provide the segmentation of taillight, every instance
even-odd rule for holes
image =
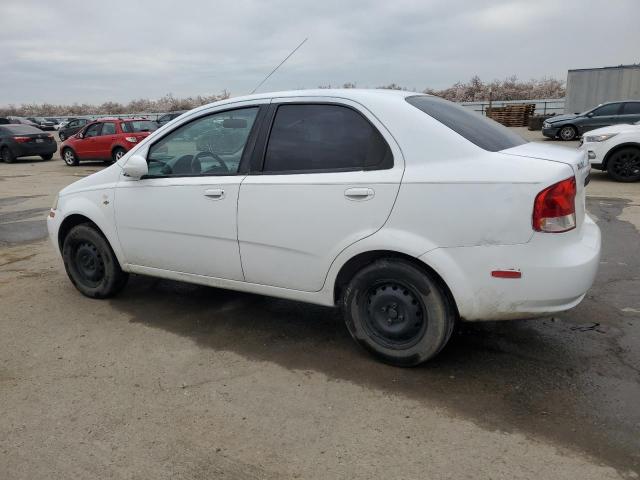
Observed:
[[[30,137],[18,136],[13,136],[14,140],[18,143],[25,143],[29,141],[30,139]]]
[[[555,233],[565,232],[575,228],[576,224],[575,198],[576,194],[576,182],[575,177],[571,177],[548,187],[539,193],[536,197],[533,210],[533,227],[535,231]]]

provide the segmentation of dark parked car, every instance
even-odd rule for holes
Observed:
[[[160,127],[181,115],[187,111],[188,110],[182,110],[180,111],[176,111],[167,113],[159,117],[157,121],[156,122],[158,125]]]
[[[41,130],[39,127],[39,125],[32,121],[26,118],[10,116],[11,117],[6,117],[10,120],[10,124],[19,124],[32,126],[37,128]]]
[[[53,131],[54,129],[55,124],[54,122],[49,120],[42,117],[27,117],[27,121],[28,120],[36,124],[41,130],[46,131]]]
[[[83,118],[71,118],[65,126],[59,129],[59,137],[61,141],[63,141],[71,136],[75,134],[79,131],[86,125],[91,121]]]
[[[52,134],[44,132],[37,128],[28,125],[16,124],[9,124],[5,125],[0,125],[0,154],[4,162],[8,163],[12,163],[16,158],[28,156],[40,156],[45,160],[50,160],[57,149],[57,144]]]
[[[621,101],[605,103],[583,113],[561,115],[548,118],[543,124],[542,131],[543,135],[550,138],[559,138],[563,140],[573,140],[590,130],[616,124],[630,124],[640,120],[640,101]]]
[[[9,124],[11,124],[11,122],[8,118],[4,117],[0,117],[0,125]]]

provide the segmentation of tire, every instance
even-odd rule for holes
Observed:
[[[62,157],[65,163],[69,166],[77,166],[79,165],[79,161],[75,153],[72,149],[68,148],[64,148],[62,152]]]
[[[65,137],[64,133],[60,132],[59,133],[59,139],[60,141],[64,141],[66,137]]]
[[[6,163],[13,163],[16,157],[15,156],[8,147],[3,147],[0,153],[3,161]]]
[[[577,137],[578,133],[575,127],[571,126],[572,125],[569,125],[562,127],[559,132],[559,138],[565,141],[569,141],[573,140]]]
[[[607,162],[607,172],[615,181],[622,182],[631,182],[640,181],[640,148],[630,147],[622,148],[613,153]]]
[[[83,295],[93,298],[105,298],[115,295],[127,284],[128,274],[122,270],[114,253],[107,241],[99,231],[90,224],[86,223],[73,227],[64,239],[62,253],[65,269],[72,283]]]
[[[112,154],[112,158],[113,162],[117,162],[121,157],[127,153],[127,152],[124,148],[118,147],[113,150]]]
[[[48,154],[46,155],[41,155],[41,158],[44,160],[51,160],[53,158],[53,154]]]
[[[393,365],[406,367],[418,365],[436,356],[444,347],[450,338],[456,321],[457,313],[439,281],[418,267],[407,261],[399,259],[382,259],[360,270],[352,279],[343,295],[343,306],[346,326],[354,340],[380,360]]]

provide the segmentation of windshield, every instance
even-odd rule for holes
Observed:
[[[126,133],[145,132],[155,131],[158,127],[156,123],[152,121],[144,120],[138,121],[129,121],[121,123],[122,131]]]
[[[511,148],[528,142],[508,128],[469,109],[435,96],[412,96],[405,99],[407,102],[435,119],[482,149],[493,152]]]

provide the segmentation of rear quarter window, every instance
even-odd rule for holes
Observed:
[[[485,150],[493,152],[499,151],[527,143],[524,139],[506,127],[464,107],[438,97],[428,96],[412,96],[405,98],[407,102],[451,129],[472,143]]]

